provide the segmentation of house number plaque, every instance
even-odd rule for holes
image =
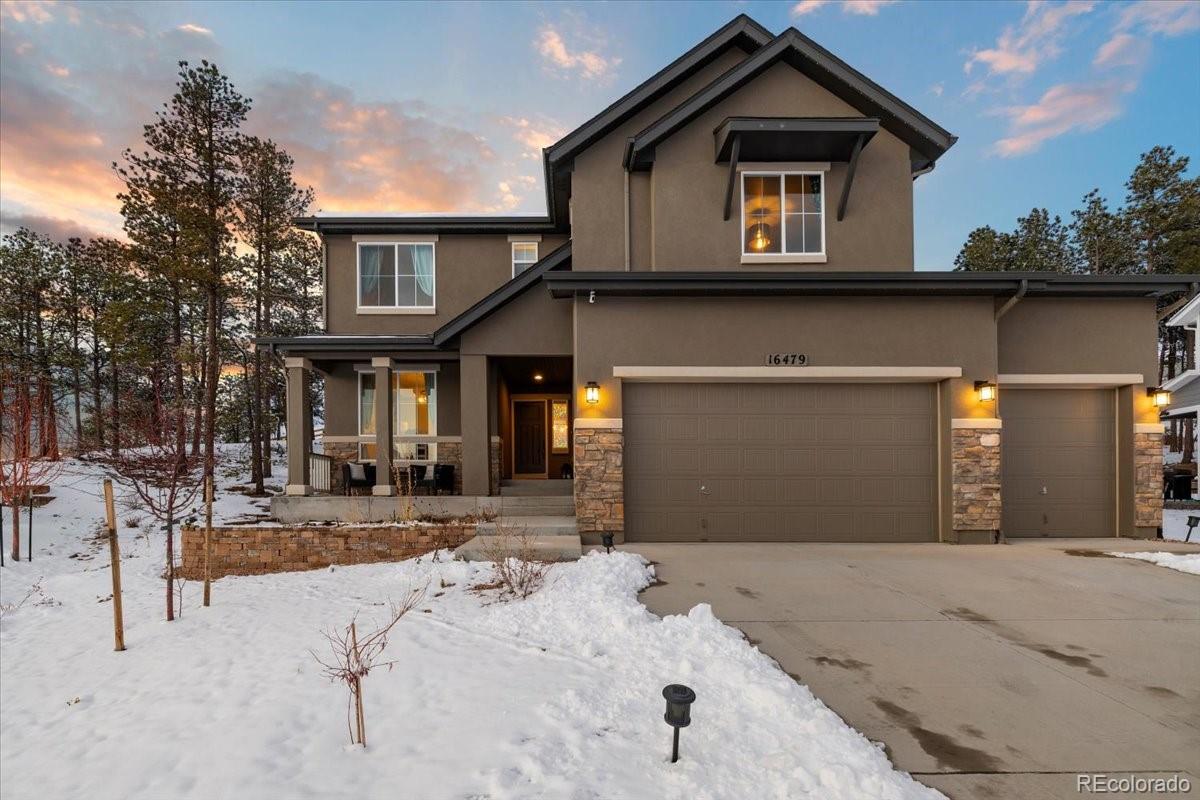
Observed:
[[[766,366],[807,366],[807,355],[800,353],[771,353],[766,356]]]

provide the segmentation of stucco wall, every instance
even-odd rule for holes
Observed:
[[[974,379],[992,379],[996,371],[992,298],[858,298],[832,297],[726,298],[626,298],[602,297],[594,304],[576,300],[576,392],[581,417],[617,418],[621,416],[620,382],[613,378],[613,366],[762,366],[769,352],[797,352],[806,354],[812,366],[888,366],[963,367],[963,380],[951,381],[952,413],[957,417],[993,416],[993,411],[976,402],[971,386]],[[586,405],[582,393],[585,382],[595,380],[601,385],[601,401],[595,405]]]
[[[572,174],[572,257],[574,270],[611,270],[624,268],[624,172],[622,160],[627,138],[636,134],[721,74],[745,59],[746,54],[738,48],[731,48],[657,101],[652,103],[576,157]],[[633,244],[635,250],[645,247],[644,232]]]
[[[512,278],[511,244],[506,235],[479,235],[441,234],[435,245],[435,292],[436,314],[357,314],[356,260],[357,250],[354,237],[347,235],[330,235],[326,237],[327,251],[328,332],[335,334],[403,334],[432,332]],[[545,235],[539,245],[539,257],[544,257],[566,241],[566,237]]]
[[[713,131],[728,116],[794,117],[855,117],[863,114],[787,64],[777,64],[657,146],[652,173],[653,270],[713,269],[908,270],[913,269],[913,188],[908,146],[884,129],[875,135],[861,155],[844,220],[836,220],[836,208],[847,172],[847,163],[834,163],[826,175],[825,198],[826,264],[760,264],[741,266],[740,188],[736,187],[730,220],[722,220],[729,165],[715,163]]]

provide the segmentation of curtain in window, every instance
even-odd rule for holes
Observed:
[[[359,253],[362,261],[360,271],[362,285],[360,295],[364,299],[370,298],[375,304],[379,301],[378,294],[381,274],[382,260],[382,248],[370,247],[363,247]]]
[[[432,298],[434,286],[433,253],[432,247],[422,245],[410,247],[411,258],[418,288],[426,295]]]

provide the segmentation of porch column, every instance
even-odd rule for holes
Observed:
[[[312,364],[307,358],[288,357],[284,359],[286,375],[287,474],[286,495],[308,495],[312,493],[310,474],[309,454],[311,450],[312,414],[309,391],[309,381]]]
[[[394,445],[392,428],[393,412],[393,399],[391,375],[393,363],[392,359],[387,357],[374,357],[371,361],[375,377],[375,419],[376,441],[376,481],[371,493],[376,496],[393,496],[396,492],[392,476],[393,450]]]
[[[488,389],[489,385],[487,355],[461,355],[460,360],[460,404],[462,447],[462,494],[468,496],[487,496],[490,492],[490,446]]]

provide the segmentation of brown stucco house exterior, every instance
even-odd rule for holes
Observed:
[[[741,15],[543,152],[548,213],[536,217],[320,215],[296,221],[323,241],[326,331],[320,335],[260,341],[285,360],[288,378],[289,480],[275,507],[312,501],[312,421],[304,386],[317,373],[325,383],[324,455],[378,465],[371,507],[396,514],[396,469],[411,464],[454,464],[463,496],[486,497],[567,477],[579,532],[590,542],[607,530],[632,541],[996,541],[1002,536],[1152,536],[1160,525],[1161,424],[1146,387],[1156,373],[1157,297],[1193,290],[1175,278],[914,271],[913,184],[953,146],[956,137],[794,29],[775,35]]]

